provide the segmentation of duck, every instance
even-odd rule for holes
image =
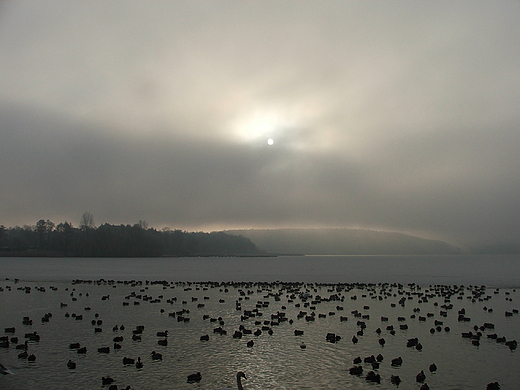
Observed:
[[[67,367],[70,369],[75,369],[76,367],[76,363],[74,361],[70,360],[67,363]]]
[[[123,359],[123,364],[126,365],[133,365],[135,364],[135,360],[131,358],[125,357]]]
[[[427,378],[426,377],[423,370],[422,369],[420,373],[416,375],[416,381],[419,382],[425,382],[423,381]]]
[[[367,375],[365,379],[368,381],[373,382],[380,383],[381,379],[380,375],[375,373],[374,371],[370,371]]]
[[[138,356],[137,361],[135,364],[136,368],[139,369],[143,368],[143,364],[140,357],[139,358]]]
[[[412,339],[408,339],[407,343],[407,347],[415,347],[418,343],[418,338],[410,338]]]
[[[160,339],[157,341],[158,345],[165,346],[169,345],[168,344],[168,339]]]
[[[402,381],[400,377],[395,375],[391,375],[391,378],[390,379],[391,383],[396,385],[399,386],[399,385]]]
[[[196,372],[198,373],[194,373],[187,376],[187,380],[189,383],[196,382],[200,382],[202,378],[202,376],[200,372]]]
[[[435,363],[432,363],[429,367],[429,371],[432,373],[436,371],[437,371],[437,367]]]
[[[364,358],[364,363],[372,363],[376,361],[376,359],[374,355],[369,356]]]
[[[162,354],[159,353],[155,351],[152,351],[151,354],[151,358],[154,360],[162,360]]]
[[[102,384],[103,386],[112,384],[114,381],[114,379],[110,377],[102,377]]]
[[[403,362],[403,359],[401,357],[397,357],[399,358],[392,359],[391,364],[391,366],[401,366]]]
[[[28,357],[29,356],[27,351],[24,351],[20,353],[19,352],[18,357],[20,359],[27,359]]]

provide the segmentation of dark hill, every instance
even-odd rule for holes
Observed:
[[[250,230],[229,230],[224,232],[229,234],[240,235],[250,239],[260,248],[268,253],[285,254],[328,255],[376,255],[445,254],[460,253],[461,249],[442,241],[425,239],[400,233],[357,229],[252,229]]]

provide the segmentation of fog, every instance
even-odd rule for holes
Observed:
[[[116,1],[12,1],[0,3],[0,116],[0,224],[7,226],[33,224],[41,218],[78,224],[83,211],[91,211],[97,223],[133,223],[145,219],[150,226],[197,230],[293,227],[350,227],[396,231],[463,244],[520,242],[519,181],[520,114],[520,48],[519,3],[507,1],[482,2],[290,1],[197,1],[162,2]]]

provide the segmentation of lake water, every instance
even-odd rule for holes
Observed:
[[[69,281],[76,278],[85,279],[133,279],[197,281],[293,281],[330,283],[349,282],[367,282],[372,283],[387,282],[427,284],[483,284],[493,286],[520,286],[520,255],[429,255],[427,256],[308,256],[225,258],[212,257],[176,258],[108,259],[100,258],[0,258],[0,276],[38,281]]]
[[[430,389],[485,389],[487,383],[498,381],[504,389],[518,389],[520,360],[519,351],[486,336],[495,333],[509,341],[520,338],[520,320],[516,312],[520,281],[520,255],[448,256],[321,256],[257,258],[70,259],[0,258],[0,335],[19,338],[0,349],[0,361],[15,374],[0,376],[0,389],[12,390],[53,389],[103,389],[101,378],[111,376],[120,389],[130,385],[132,389],[213,389],[236,386],[235,373],[243,370],[248,377],[243,382],[245,389],[395,389],[389,378],[396,374],[403,380],[398,389],[420,389],[415,376],[423,369]],[[362,362],[363,376],[350,375],[349,368],[354,366],[353,359],[380,354],[384,357],[378,369]],[[29,341],[27,353],[36,355],[34,363],[17,356],[23,351],[15,347],[26,341],[25,334],[37,331],[41,341]],[[482,333],[478,346],[460,334],[470,331]],[[242,338],[232,338],[241,325],[251,331],[262,330],[261,334],[244,334]],[[123,365],[123,357],[141,358],[145,366]],[[381,376],[380,384],[367,381],[364,376],[372,370]],[[140,341],[132,340],[132,332],[138,325],[145,325]],[[223,319],[227,336],[214,333],[219,324],[210,319]],[[87,347],[87,354],[80,354],[68,345],[77,342]],[[187,383],[187,375],[201,371],[201,382]],[[407,340],[418,337],[422,350],[407,346]],[[325,340],[328,332],[342,337],[335,344]],[[389,362],[399,356],[404,360],[402,366],[394,367]],[[113,337],[122,336],[121,349],[114,349]],[[485,323],[494,323],[495,329],[472,329]],[[151,351],[162,353],[162,360],[152,360]],[[468,321],[459,321],[459,311],[463,308]],[[432,362],[439,368],[434,374],[427,370]],[[70,359],[76,362],[76,369],[69,369],[66,364]],[[24,316],[33,320],[32,326],[21,323]],[[16,327],[15,333],[2,333],[7,327]],[[169,331],[168,337],[157,337],[156,332]],[[100,353],[97,348],[110,347],[110,353]],[[112,331],[115,325],[125,325],[125,330]],[[315,319],[297,316],[302,310]],[[178,321],[179,313],[183,312],[188,321]],[[41,322],[46,313],[52,314],[48,322]],[[366,323],[362,335],[357,334],[362,328],[358,321]],[[200,336],[207,334],[210,340],[201,342]],[[303,330],[303,335],[295,337],[294,330]],[[242,317],[248,311],[256,316]],[[434,321],[442,321],[439,330]],[[167,346],[157,342],[165,339]],[[351,340],[356,334],[357,344]]]

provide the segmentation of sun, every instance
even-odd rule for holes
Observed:
[[[234,128],[237,139],[243,142],[266,142],[271,147],[274,143],[274,136],[283,132],[288,125],[286,120],[284,120],[280,114],[274,111],[270,112],[266,110],[254,110],[256,111],[244,114],[235,120]]]

